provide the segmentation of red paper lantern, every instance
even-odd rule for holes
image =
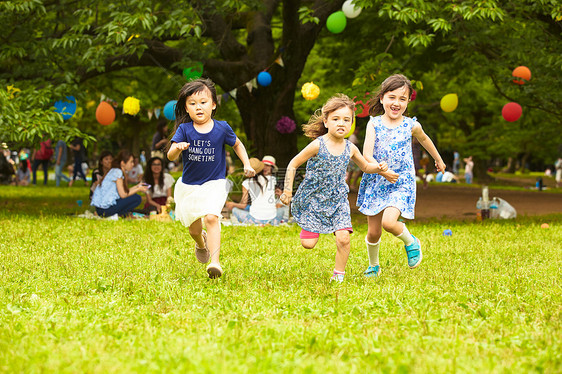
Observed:
[[[104,101],[102,101],[98,106],[96,110],[96,118],[99,123],[104,126],[106,126],[112,123],[115,119],[115,111],[112,106],[108,103]]]
[[[525,66],[519,66],[513,70],[512,75],[514,77],[519,78],[521,79],[514,79],[513,82],[517,84],[521,85],[525,84],[525,82],[530,80],[531,78],[531,72],[529,68]]]
[[[502,110],[502,115],[505,120],[509,122],[512,122],[516,121],[521,117],[522,113],[522,108],[519,104],[514,102],[510,102],[510,103],[505,104]]]

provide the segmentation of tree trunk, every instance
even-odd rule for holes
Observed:
[[[529,152],[525,152],[522,157],[521,160],[520,166],[520,170],[523,174],[525,172],[526,168],[527,162],[530,156],[530,154]]]
[[[487,184],[493,181],[493,180],[488,173],[487,168],[488,170],[488,164],[486,160],[474,159],[474,163],[473,172],[475,179],[477,179],[479,184]]]

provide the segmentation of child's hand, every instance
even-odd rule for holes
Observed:
[[[395,183],[397,180],[399,176],[399,174],[398,174],[392,170],[390,170],[390,169],[385,172],[378,173],[382,176],[388,181],[391,183]]]
[[[292,196],[292,192],[287,190],[284,190],[280,197],[280,200],[283,204],[288,205],[289,205]]]
[[[386,172],[388,169],[388,165],[385,161],[381,161],[380,163],[379,161],[379,168],[381,172]]]
[[[180,142],[178,143],[174,143],[174,147],[175,145],[176,149],[178,149],[182,151],[187,150],[190,144],[191,143],[184,142]]]
[[[145,183],[139,183],[137,186],[137,190],[141,192],[146,193],[150,187],[151,186]]]
[[[244,166],[244,175],[247,177],[252,177],[256,175],[256,173],[254,169],[251,166],[247,165],[249,166]]]
[[[442,161],[435,161],[435,164],[436,170],[444,173],[446,168],[446,166],[444,162]]]

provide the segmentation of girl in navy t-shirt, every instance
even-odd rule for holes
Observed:
[[[243,163],[245,176],[251,177],[256,174],[250,165],[246,149],[227,122],[212,119],[218,103],[214,83],[208,79],[198,79],[185,84],[180,91],[175,110],[176,118],[176,127],[167,156],[170,161],[176,160],[181,152],[183,163],[183,176],[176,184],[174,191],[174,199],[176,203],[176,216],[184,226],[189,227],[189,233],[195,241],[195,256],[202,264],[211,261],[206,270],[210,278],[220,277],[223,272],[219,262],[220,244],[220,224],[219,219],[228,194],[228,190],[225,177],[226,163],[225,145],[231,146]],[[202,229],[202,217],[207,231]]]

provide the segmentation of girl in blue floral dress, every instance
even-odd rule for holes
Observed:
[[[376,173],[387,170],[386,164],[374,161],[367,162],[355,145],[344,138],[349,133],[353,121],[355,104],[349,97],[339,94],[328,100],[321,110],[314,114],[303,128],[306,136],[314,140],[291,160],[287,168],[284,190],[280,200],[287,205],[291,199],[294,176],[297,168],[307,160],[306,174],[293,199],[291,210],[293,217],[302,229],[300,234],[301,244],[306,248],[312,249],[318,241],[320,233],[335,233],[337,247],[336,262],[332,280],[341,282],[344,278],[345,268],[350,250],[350,234],[352,230],[348,195],[349,189],[345,181],[346,171],[350,158],[365,172]]]
[[[390,184],[388,171],[377,174],[364,174],[359,189],[357,204],[359,211],[368,216],[368,232],[365,239],[369,255],[369,266],[365,273],[367,277],[377,276],[380,270],[379,259],[379,246],[383,228],[404,242],[409,266],[415,269],[422,261],[421,242],[409,232],[404,223],[398,221],[400,216],[413,220],[416,194],[415,172],[411,144],[412,136],[416,137],[420,144],[434,157],[436,169],[444,172],[445,166],[439,153],[431,140],[425,133],[416,118],[404,117],[413,90],[410,82],[404,75],[396,74],[387,78],[382,84],[377,94],[369,103],[371,118],[367,126],[363,154],[368,161],[382,160],[387,162],[388,167],[399,174],[398,181]]]

